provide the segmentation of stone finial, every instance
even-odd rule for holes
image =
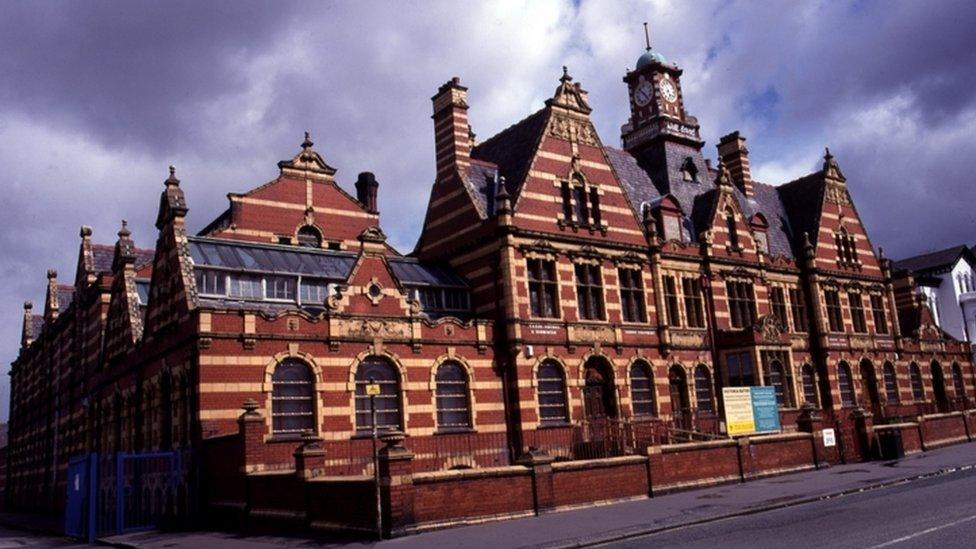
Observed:
[[[498,191],[496,195],[496,213],[500,214],[505,213],[511,213],[512,209],[511,200],[510,196],[507,190],[506,178],[502,175],[498,180]]]
[[[253,416],[258,414],[257,412],[259,405],[257,401],[252,398],[247,398],[242,404],[242,409],[245,411],[243,415],[249,416]]]
[[[560,79],[560,82],[568,82],[573,80],[571,76],[569,75],[567,66],[563,64],[562,69],[563,73]]]
[[[169,175],[165,182],[165,185],[170,186],[179,186],[180,181],[175,175],[176,168],[171,164],[168,168],[169,171]]]
[[[127,237],[131,235],[131,233],[127,225],[127,220],[123,219],[121,221],[121,227],[118,233],[117,233],[119,237]]]
[[[304,132],[304,139],[301,145],[302,149],[308,150],[312,148],[314,144],[311,140],[311,133],[309,129]]]
[[[733,184],[731,174],[723,161],[720,157],[718,165],[715,181],[715,186],[721,189],[731,191]]]
[[[52,279],[56,279],[58,275],[57,271],[53,269],[49,269],[47,272],[47,277],[50,281]]]
[[[79,236],[84,239],[92,237],[92,228],[87,225],[81,225]]]
[[[847,181],[840,169],[839,165],[830,151],[829,147],[825,147],[825,152],[824,157],[823,168],[822,168],[824,176],[842,182]]]
[[[23,305],[24,310],[26,311],[30,311],[33,309],[33,305],[32,301],[25,301]]]

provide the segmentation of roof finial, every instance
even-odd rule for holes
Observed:
[[[175,175],[175,168],[172,164],[169,167],[169,176],[164,183],[167,185],[174,185],[178,186],[180,182]]]
[[[128,236],[131,234],[128,228],[127,224],[127,220],[123,219],[121,221],[121,227],[118,233],[119,238]]]
[[[568,74],[568,70],[567,66],[564,65],[562,66],[563,74],[560,79],[560,82],[565,82],[572,81],[572,77]]]
[[[824,158],[828,160],[833,158],[833,157],[829,149],[829,147],[825,147],[825,153]]]
[[[651,48],[649,37],[648,23],[644,22],[643,24],[645,37],[646,47],[647,52],[648,51],[652,49]]]
[[[315,144],[311,140],[311,133],[308,129],[304,133],[304,140],[301,145],[303,149],[309,149]]]

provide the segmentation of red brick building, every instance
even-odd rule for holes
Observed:
[[[406,257],[386,244],[377,207],[379,185],[371,173],[360,174],[351,197],[307,136],[296,157],[279,163],[280,177],[242,194],[229,194],[229,207],[195,237],[186,233],[188,206],[172,167],[160,198],[154,249],[137,249],[124,223],[114,247],[92,243],[91,229],[82,228],[77,270],[70,286],[50,271],[43,315],[25,303],[22,349],[13,366],[7,494],[13,507],[57,509],[64,503],[67,463],[72,456],[176,449],[185,454],[191,478],[176,507],[247,501],[233,486],[242,478],[272,480],[294,471],[316,478],[360,477],[371,472],[368,382],[379,383],[377,427],[405,431],[415,473],[470,468],[507,475],[522,455],[573,460],[642,453],[657,468],[688,469],[647,449],[702,437],[722,439],[721,388],[770,384],[775,389],[785,432],[796,432],[802,403],[818,410],[817,425],[838,429],[845,459],[868,457],[873,424],[903,425],[926,415],[971,409],[976,393],[969,349],[935,328],[918,300],[901,300],[915,311],[913,326],[900,326],[889,261],[877,254],[853,204],[841,168],[828,150],[821,170],[777,187],[752,179],[746,139],[736,131],[721,139],[714,167],[681,95],[681,70],[649,48],[624,78],[632,109],[618,149],[605,145],[592,124],[587,92],[564,71],[550,100],[539,110],[482,143],[475,143],[467,117],[467,90],[455,77],[432,97],[437,173],[419,243]],[[624,496],[598,480],[592,493],[562,500],[554,484],[553,506]],[[411,522],[450,520],[411,494]],[[493,516],[520,512],[515,503],[480,513]],[[524,487],[520,475],[507,484],[514,492]],[[968,437],[973,416],[961,413]]]

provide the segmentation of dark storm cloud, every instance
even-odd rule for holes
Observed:
[[[555,87],[563,64],[591,93],[593,119],[605,143],[616,144],[629,107],[621,77],[644,48],[640,21],[651,21],[653,45],[682,66],[687,109],[699,118],[711,157],[718,137],[738,128],[748,137],[755,175],[778,184],[818,168],[824,145],[830,145],[842,166],[873,241],[898,257],[960,242],[976,243],[975,190],[970,182],[976,161],[976,4],[969,2],[580,2],[549,0],[516,3],[394,2],[375,4],[306,2],[16,2],[5,2],[0,20],[0,164],[4,169],[0,246],[0,355],[12,360],[18,349],[22,300],[32,298],[41,309],[46,269],[59,269],[62,283],[73,281],[79,224],[93,224],[97,242],[113,243],[120,219],[128,218],[138,246],[153,246],[155,206],[168,163],[176,164],[189,201],[191,229],[199,229],[226,208],[226,193],[245,191],[276,176],[275,161],[293,155],[306,128],[346,189],[363,169],[377,173],[383,226],[395,247],[408,252],[417,238],[434,170],[429,98],[441,83],[457,74],[469,88],[473,129],[482,140],[539,108]]]
[[[14,2],[4,4],[5,17],[0,18],[0,98],[5,108],[64,127],[74,127],[107,146],[118,147],[120,143],[132,143],[155,152],[164,152],[177,148],[187,126],[192,126],[196,107],[217,97],[235,92],[249,85],[236,63],[263,52],[276,37],[286,32],[298,13],[278,8],[271,2],[245,4],[234,2],[60,2],[54,3]]]

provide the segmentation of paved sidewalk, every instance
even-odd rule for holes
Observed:
[[[976,467],[976,443],[966,443],[907,457],[896,462],[873,462],[836,466],[821,470],[775,477],[739,484],[732,484],[651,498],[553,513],[541,516],[446,529],[375,543],[366,541],[354,542],[353,546],[379,546],[392,548],[463,547],[569,547],[644,532],[664,529],[785,506],[842,494],[876,488],[903,480]],[[118,546],[147,548],[202,547],[210,549],[322,545],[327,539],[312,540],[270,536],[241,536],[225,533],[181,533],[147,532],[108,538],[102,541]]]

